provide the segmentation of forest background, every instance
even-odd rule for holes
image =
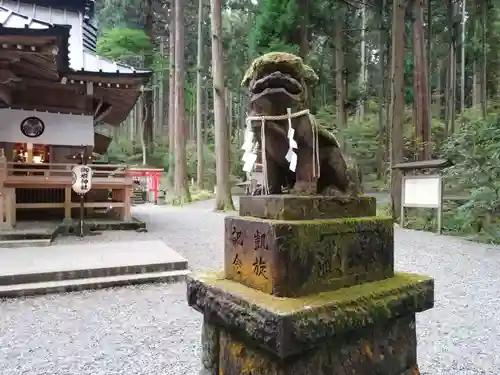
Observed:
[[[312,94],[311,109],[321,125],[337,134],[347,154],[355,158],[364,170],[366,191],[391,192],[392,206],[382,210],[399,218],[400,174],[392,172],[390,166],[400,162],[442,157],[453,164],[442,171],[445,181],[444,232],[487,242],[500,242],[500,0],[427,0],[337,0],[196,0],[97,0],[98,52],[105,57],[154,70],[154,76],[126,122],[119,129],[101,128],[115,137],[104,159],[164,168],[168,178],[164,181],[172,203],[177,204],[210,196],[217,182],[217,209],[232,209],[230,186],[243,178],[240,150],[248,105],[246,94],[240,85],[244,72],[254,58],[268,51],[288,51],[298,54],[313,67],[320,79]],[[420,229],[435,229],[435,213],[421,209],[410,209],[407,226]]]

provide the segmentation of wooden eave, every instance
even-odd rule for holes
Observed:
[[[101,121],[117,127],[126,119],[141,93],[143,87],[151,77],[152,72],[143,70],[131,73],[92,71],[75,71],[69,68],[68,47],[69,27],[56,25],[43,29],[17,28],[0,27],[0,99],[7,107],[65,113],[84,114],[92,114]]]
[[[63,85],[56,89],[53,85],[44,85],[42,80],[40,84],[35,85],[21,81],[19,85],[14,85],[12,92],[12,103],[9,107],[30,110],[46,111],[59,113],[78,114],[84,114],[89,115],[93,114],[93,98],[86,95],[86,92],[78,90],[73,87],[66,87]]]

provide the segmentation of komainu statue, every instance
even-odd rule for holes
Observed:
[[[317,74],[299,57],[288,53],[275,52],[264,55],[254,60],[242,80],[242,85],[248,88],[250,96],[250,108],[245,135],[244,150],[244,170],[249,173],[260,161],[264,176],[264,194],[281,194],[284,189],[289,189],[293,194],[306,195],[342,195],[357,196],[361,191],[361,177],[357,165],[347,162],[334,135],[317,124],[314,117],[307,108],[308,96],[308,89],[318,81]]]

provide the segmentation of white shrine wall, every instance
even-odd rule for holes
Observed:
[[[26,143],[41,144],[59,146],[94,146],[94,126],[93,117],[88,115],[79,115],[59,114],[53,113],[2,108],[0,111],[0,142],[15,143]],[[35,137],[26,136],[21,129],[21,125],[26,118],[35,117],[39,119],[43,122],[44,128],[42,132]]]

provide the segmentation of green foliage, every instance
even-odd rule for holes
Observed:
[[[144,0],[100,0],[95,2],[97,23],[99,31],[101,32],[107,29],[118,27],[123,27],[138,28],[142,26],[141,17],[142,19],[142,9],[141,5]]]
[[[142,56],[153,53],[153,47],[149,39],[144,30],[118,27],[103,31],[103,36],[97,41],[97,51],[99,55],[112,59],[137,64],[137,60]]]
[[[361,167],[364,174],[376,174],[377,170],[377,155],[379,148],[379,141],[378,137],[379,131],[378,117],[374,115],[369,115],[363,122],[353,121],[349,122],[347,128],[342,133],[344,139],[345,139],[348,154],[354,157]]]
[[[165,56],[161,56],[155,49],[153,44],[149,39],[144,30],[140,29],[121,27],[114,28],[105,30],[97,42],[97,53],[104,57],[138,67],[148,64],[147,68],[154,70],[156,72],[161,72],[166,82],[168,75],[168,60]],[[152,57],[152,61],[147,62],[147,56]],[[151,80],[150,84],[154,83]]]
[[[443,153],[454,164],[444,171],[445,178],[468,196],[467,200],[458,207],[455,225],[460,221],[460,231],[465,232],[475,232],[491,241],[498,241],[500,230],[498,219],[500,212],[500,122],[497,112],[484,119],[469,111],[461,120],[460,129],[446,141],[442,148]]]
[[[296,0],[263,0],[259,2],[259,13],[256,19],[255,24],[250,35],[250,50],[254,56],[274,51],[277,52],[288,52],[297,54],[299,48],[296,36],[299,23],[298,5]]]

